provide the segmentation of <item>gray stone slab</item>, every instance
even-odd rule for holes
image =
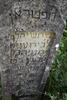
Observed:
[[[41,92],[42,92],[46,82],[46,80],[50,71],[51,65],[54,59],[56,51],[57,51],[57,46],[58,46],[62,36],[64,28],[65,28],[65,21],[67,17],[67,0],[24,0],[14,0],[16,1],[10,0],[0,0],[0,43],[0,60],[1,74],[2,86],[3,96],[3,100],[12,100],[12,95],[14,95],[16,99],[17,98],[19,97],[19,100],[39,100],[41,96]],[[17,92],[18,90],[18,94]],[[37,97],[36,95],[37,93]]]

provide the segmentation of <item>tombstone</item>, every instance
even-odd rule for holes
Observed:
[[[65,22],[67,15],[67,4],[66,0],[62,1],[64,0],[19,0],[11,1],[7,0],[3,0],[1,1],[0,2],[1,6],[0,15],[0,60],[1,74],[2,86],[3,96],[3,100],[13,100],[13,97],[16,97],[15,100],[39,100],[42,94],[46,81],[47,78],[50,71],[51,65],[54,59],[56,51],[56,46],[59,45],[65,26]],[[5,3],[6,5],[6,6],[4,5]]]

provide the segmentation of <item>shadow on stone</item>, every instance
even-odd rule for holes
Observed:
[[[12,95],[12,100],[20,100],[18,96],[15,96],[13,93]]]

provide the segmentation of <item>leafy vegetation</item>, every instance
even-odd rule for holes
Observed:
[[[66,29],[65,27],[64,33],[61,40],[59,47],[57,52],[53,63],[51,69],[51,71],[47,80],[45,87],[45,94],[46,94],[51,97],[52,100],[67,100],[67,20],[66,22]]]

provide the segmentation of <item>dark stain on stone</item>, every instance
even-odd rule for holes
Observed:
[[[26,65],[29,63],[29,58],[26,58],[26,62],[27,60]]]

